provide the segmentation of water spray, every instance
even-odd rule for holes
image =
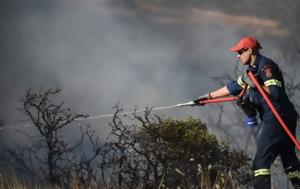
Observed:
[[[98,119],[111,117],[116,116],[124,116],[130,114],[145,112],[148,110],[154,111],[161,110],[171,109],[181,107],[191,106],[202,105],[213,103],[227,102],[232,101],[238,100],[245,92],[245,90],[243,90],[240,95],[233,97],[222,98],[216,99],[204,100],[197,103],[193,101],[185,102],[186,103],[181,103],[169,106],[165,106],[157,107],[149,109],[144,108],[144,109],[137,110],[133,111],[129,111],[120,113],[103,114],[92,116],[87,116],[89,117],[75,119],[75,121],[82,121],[90,119]],[[0,127],[0,130],[9,129],[16,129],[20,128],[20,125],[14,125],[16,126],[12,126]],[[35,125],[27,123],[23,125],[21,126],[23,127],[31,127]]]
[[[85,118],[75,119],[78,121],[89,119],[97,119],[109,117],[112,117],[116,115],[122,115],[120,116],[136,113],[146,112],[149,109],[141,109],[139,110],[133,111],[129,111],[121,113],[115,114],[106,114],[94,116],[90,116]],[[189,101],[191,102],[182,103],[174,105],[169,106],[165,106],[153,108],[151,108],[151,111],[161,110],[170,109],[178,107],[190,106],[194,106],[196,105],[194,101]]]
[[[87,116],[89,117],[75,119],[75,121],[82,121],[90,119],[98,119],[112,117],[116,115],[119,116],[124,116],[130,114],[146,112],[146,111],[150,109],[143,108],[145,109],[136,110],[134,111],[130,111],[114,114],[116,113],[107,114],[103,114],[92,116]],[[196,105],[194,101],[189,101],[191,102],[182,103],[174,105],[169,106],[165,106],[152,108],[149,110],[154,111],[161,110],[170,109],[178,107],[190,106],[194,106]],[[20,125],[16,125],[12,126],[0,127],[0,130],[11,129],[16,129],[20,128]],[[31,127],[35,125],[27,123],[25,124],[23,124],[22,127]]]

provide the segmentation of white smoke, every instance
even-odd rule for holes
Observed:
[[[10,12],[3,20],[7,37],[4,41],[6,55],[1,58],[1,83],[5,92],[1,92],[1,117],[8,123],[17,121],[24,117],[14,109],[19,105],[17,100],[27,88],[43,89],[59,87],[63,90],[60,98],[66,105],[79,112],[95,115],[113,113],[111,107],[120,102],[122,107],[130,111],[136,106],[141,109],[146,106],[155,107],[171,105],[188,101],[221,86],[210,78],[220,76],[226,73],[232,73],[235,56],[227,50],[242,36],[247,34],[242,28],[245,24],[249,24],[249,17],[240,17],[226,14],[219,11],[208,11],[197,9],[181,13],[144,5],[130,7],[125,4],[115,4],[108,1],[74,1],[66,0],[49,3],[34,1],[29,1],[25,3],[8,3]],[[218,116],[218,108],[214,106],[199,108],[183,108],[160,112],[168,116],[183,117],[192,115],[208,120],[211,114],[206,112],[213,112]],[[257,28],[249,31],[262,36],[262,32],[268,31],[271,26],[277,33],[271,35],[287,35],[285,30],[272,21],[263,19],[261,21],[250,16]],[[90,123],[98,128],[99,135],[106,136],[107,131],[106,124],[109,120],[92,120]],[[226,110],[224,124],[228,124],[237,118]]]

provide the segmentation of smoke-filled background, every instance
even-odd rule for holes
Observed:
[[[167,106],[191,100],[212,90],[222,86],[220,78],[233,73],[236,57],[229,50],[242,36],[249,35],[256,37],[264,47],[262,53],[278,62],[280,66],[294,71],[298,66],[295,62],[299,57],[299,4],[298,0],[280,1],[214,1],[178,1],[170,0],[158,1],[136,0],[21,0],[2,0],[0,8],[0,81],[1,85],[0,96],[0,117],[4,122],[4,126],[19,125],[24,117],[16,108],[20,106],[18,100],[29,87],[36,90],[60,87],[63,90],[59,99],[78,112],[87,113],[92,116],[113,113],[112,107],[118,103],[127,112],[136,108]],[[173,109],[158,112],[165,115],[180,118],[191,116],[198,117],[212,125],[220,112],[217,104],[204,107]],[[232,135],[247,132],[242,125],[235,125],[240,118],[231,104],[225,104],[224,109],[224,130],[232,130]],[[107,133],[106,125],[110,118],[89,121],[97,130],[99,136],[105,137]],[[1,142],[5,144],[15,139],[15,130],[1,130]],[[230,139],[236,144],[245,142],[243,137]],[[211,129],[222,136],[223,131]]]

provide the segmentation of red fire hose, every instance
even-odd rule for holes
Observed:
[[[245,93],[247,89],[248,85],[245,85],[245,86],[241,93],[237,96],[229,97],[225,98],[221,98],[206,100],[200,101],[201,104],[207,104],[214,103],[225,102],[234,101],[240,99]]]
[[[249,77],[255,85],[256,87],[259,91],[275,116],[282,127],[288,135],[290,138],[294,143],[299,151],[300,151],[300,145],[296,138],[290,131],[287,126],[282,119],[275,108],[265,92],[258,82],[255,77],[251,71],[250,71],[247,73]]]

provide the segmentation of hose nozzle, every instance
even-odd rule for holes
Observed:
[[[189,101],[191,102],[183,103],[175,105],[175,107],[179,107],[188,106],[192,106],[196,105],[194,101]]]

